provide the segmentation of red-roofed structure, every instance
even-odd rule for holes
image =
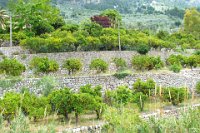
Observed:
[[[103,27],[105,28],[110,27],[111,27],[111,22],[109,18],[110,17],[104,16],[96,16],[98,15],[91,17],[91,19],[92,21],[97,23]]]

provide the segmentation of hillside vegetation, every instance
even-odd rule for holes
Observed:
[[[150,29],[155,31],[160,29],[169,31],[173,30],[177,31],[177,27],[179,27],[182,22],[183,15],[186,8],[195,7],[193,6],[198,7],[200,6],[200,2],[197,0],[190,1],[176,0],[140,0],[64,0],[66,1],[60,0],[51,0],[51,4],[55,6],[60,10],[63,17],[64,17],[65,21],[67,21],[75,23],[79,23],[80,21],[84,21],[91,17],[92,16],[99,13],[100,12],[107,9],[112,9],[116,8],[123,16],[123,23],[124,23],[126,27],[132,27],[137,28],[138,26],[142,26],[145,30],[145,28]],[[4,6],[5,8],[7,3],[8,5],[8,0],[1,0],[0,5]]]
[[[104,126],[99,129],[106,133],[195,133],[200,131],[200,113],[199,109],[200,79],[198,74],[200,65],[200,12],[198,7],[192,7],[199,5],[199,1],[163,0],[154,1],[150,0],[71,0],[67,1],[59,0],[15,0],[8,3],[3,0],[0,1],[4,9],[0,9],[0,49],[0,132],[11,133],[29,133],[33,132],[44,133],[68,132],[68,128],[84,125],[88,126],[86,133],[92,130],[90,125],[94,125],[96,131],[98,122]],[[100,15],[94,17],[105,18],[109,23],[109,27],[105,27],[90,19],[94,15]],[[177,107],[183,107],[183,114]],[[13,40],[13,46],[19,47],[4,47],[12,44]],[[188,105],[193,107],[190,110]],[[76,131],[81,131],[79,127]]]

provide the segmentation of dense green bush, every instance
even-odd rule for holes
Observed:
[[[132,59],[132,65],[134,69],[139,70],[143,70],[141,71],[147,70],[158,69],[162,68],[164,64],[163,63],[160,58],[161,57],[155,57],[146,55],[142,55],[140,56],[134,56]]]
[[[197,82],[196,87],[195,88],[197,93],[200,94],[200,82]]]
[[[28,35],[17,37],[16,42],[20,42],[21,45],[33,52],[45,53],[48,52],[64,52],[80,50],[83,51],[89,51],[96,50],[94,51],[111,50],[118,50],[118,33],[117,29],[111,28],[104,28],[97,26],[93,24],[83,24],[82,28],[78,25],[69,24],[64,26],[60,29],[52,32],[51,33],[45,32],[46,33],[39,36],[32,35],[29,37],[25,37],[30,35]],[[140,54],[145,54],[152,48],[176,48],[177,46],[181,46],[181,48],[198,48],[199,44],[198,40],[194,37],[190,35],[186,35],[181,33],[178,33],[170,35],[163,35],[166,33],[160,33],[159,37],[155,37],[155,36],[144,31],[138,31],[127,29],[120,29],[121,37],[121,42],[122,50],[137,50]],[[3,38],[9,39],[9,35]]]
[[[98,120],[101,116],[103,111],[105,104],[104,106],[103,100],[101,96],[101,89],[103,89],[99,86],[92,88],[91,85],[80,86],[80,92],[76,93],[73,92],[68,88],[63,89],[54,91],[48,96],[49,101],[53,112],[58,111],[58,113],[64,116],[67,121],[69,118],[68,114],[73,112],[75,113],[76,121],[77,123],[79,120],[79,118],[78,118],[80,114],[87,110],[91,110],[96,112]]]
[[[145,44],[141,44],[137,46],[137,49],[136,49],[139,54],[143,54],[144,55],[148,53],[150,49],[151,48],[147,45]]]
[[[12,92],[8,92],[10,93],[6,93],[3,97],[4,98],[0,100],[0,112],[2,112],[2,114],[4,117],[4,119],[8,121],[9,124],[12,118],[13,119],[16,114],[18,110],[20,105],[20,101],[21,99],[20,95]]]
[[[45,97],[38,97],[35,95],[25,91],[23,94],[21,104],[21,108],[23,113],[31,118],[35,119],[33,120],[35,121],[48,115],[49,111],[50,111],[50,107],[48,103],[48,99]]]
[[[141,92],[146,95],[150,95],[149,92],[150,94],[152,90],[155,89],[155,82],[151,79],[149,79],[145,82],[140,79],[136,79],[138,80],[133,84],[133,91],[136,92]]]
[[[113,93],[113,97],[115,101],[113,102],[116,102],[118,104],[124,104],[124,105],[128,103],[129,102],[130,102],[132,95],[132,93],[130,89],[126,86],[118,86],[118,87]]]
[[[176,73],[179,73],[181,71],[182,67],[180,64],[174,64],[170,66],[170,70]]]
[[[47,34],[40,35],[44,37],[33,37],[27,38],[21,41],[20,44],[22,46],[26,48],[32,50],[30,51],[40,53],[57,52],[62,52],[75,51],[76,49],[75,45],[77,41],[75,37],[72,34],[72,33],[65,31],[59,31],[59,30],[54,32],[53,31],[51,35]]]
[[[73,110],[75,114],[76,121],[76,125],[79,121],[79,115],[83,113],[84,111],[88,110],[92,110],[94,106],[95,102],[93,98],[90,94],[86,93],[76,93],[72,95],[73,100],[72,98],[72,100]]]
[[[42,58],[38,57],[34,57],[31,61],[30,64],[30,68],[34,70],[36,72],[42,72],[46,73],[53,72],[57,71],[59,68],[59,66],[57,62],[53,60],[50,60],[46,57],[40,57]]]
[[[114,58],[113,61],[115,64],[118,70],[122,70],[126,68],[127,66],[126,61],[122,58]]]
[[[103,102],[102,95],[102,91],[101,93],[102,88],[101,86],[97,86],[93,88],[92,89],[91,85],[87,84],[89,85],[82,86],[80,87],[80,91],[81,93],[85,93],[89,94],[93,97],[94,101],[93,102],[95,103],[92,103],[91,109],[95,111],[97,116],[97,119],[100,119],[102,116],[102,114],[105,108],[105,104]]]
[[[25,66],[15,59],[11,59],[5,58],[4,60],[0,62],[0,73],[4,73],[8,75],[17,76],[21,75],[23,71],[24,73],[25,69]]]
[[[196,50],[194,53],[194,55],[199,55],[200,57],[200,50]]]
[[[187,57],[186,57],[182,55],[170,55],[167,59],[166,61],[167,65],[180,64],[183,66],[186,66],[187,64]]]
[[[91,61],[90,65],[90,69],[92,70],[96,70],[98,72],[96,73],[106,72],[108,69],[108,65],[104,60],[100,59],[95,59]]]
[[[105,93],[104,98],[104,102],[109,105],[111,106],[115,105],[114,106],[124,105],[128,104],[131,100],[133,95],[132,96],[132,91],[126,86],[119,86],[115,89],[117,90],[107,90]]]
[[[187,64],[192,70],[193,66],[194,68],[197,67],[198,63],[198,57],[196,55],[192,55],[188,57],[187,60]]]
[[[69,75],[74,74],[82,69],[82,64],[80,60],[79,59],[71,58],[72,59],[68,59],[64,61],[63,67],[67,69],[69,74]]]
[[[116,72],[113,76],[119,79],[122,79],[131,74],[131,72],[127,70],[124,70]]]
[[[79,27],[79,25],[77,24],[73,24],[69,23],[67,24],[66,24],[63,26],[61,28],[62,31],[66,30],[67,31],[73,32],[78,31]]]
[[[7,121],[10,122],[10,120],[14,118],[19,111],[23,111],[21,112],[26,116],[31,117],[29,118],[34,118],[34,120],[38,120],[36,119],[46,116],[44,115],[48,115],[49,109],[49,107],[48,102],[46,97],[38,97],[33,94],[28,93],[30,92],[24,91],[24,93],[22,94],[12,92],[6,93],[0,101],[0,110],[3,114],[5,120],[9,120]]]
[[[72,99],[72,93],[69,88],[64,88],[64,89],[53,91],[49,96],[49,101],[53,112],[59,111],[58,112],[58,113],[64,116],[67,121],[69,118],[68,114],[69,116],[69,112],[70,114],[73,110]]]
[[[179,105],[177,104],[181,103],[189,97],[189,94],[187,89],[183,88],[167,87],[169,88],[164,88],[162,96],[162,100],[165,101],[171,102],[173,105]]]
[[[199,63],[199,56],[197,55],[192,55],[187,57],[182,55],[170,55],[168,59],[166,61],[167,65],[170,65],[176,67],[180,64],[180,66],[185,67],[190,67],[191,69],[195,67],[197,67],[197,66]]]

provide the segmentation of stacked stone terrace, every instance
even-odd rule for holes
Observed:
[[[157,86],[161,86],[188,87],[190,90],[194,89],[197,82],[200,81],[200,69],[189,70],[184,70],[177,74],[167,71],[150,72],[146,72],[136,73],[131,67],[131,59],[135,56],[139,54],[133,51],[121,51],[123,52],[116,51],[112,51],[90,52],[78,52],[58,53],[36,54],[27,54],[27,51],[23,51],[20,47],[12,48],[1,48],[0,46],[0,51],[7,56],[16,58],[26,65],[27,69],[29,63],[32,58],[36,56],[41,57],[47,57],[55,60],[59,63],[60,67],[59,71],[55,73],[51,73],[50,75],[56,78],[59,84],[57,88],[67,87],[71,87],[74,91],[78,91],[79,87],[83,85],[90,84],[94,86],[97,85],[101,85],[103,88],[103,92],[107,89],[114,89],[120,85],[126,85],[132,88],[132,84],[139,78],[143,80],[146,80],[150,78],[157,82]],[[33,75],[32,71],[28,70],[21,76],[25,78],[15,83],[15,85],[9,88],[5,89],[1,88],[0,91],[0,95],[4,94],[7,91],[19,91],[23,87],[30,88],[30,90],[38,94],[42,91],[37,88],[33,87],[41,78],[41,77]],[[134,74],[128,76],[123,79],[118,79],[112,75],[116,72],[116,68],[112,60],[116,57],[120,57],[126,60],[129,67]],[[66,70],[62,69],[62,62],[68,58],[77,58],[81,60],[83,64],[83,70],[75,76],[69,76]],[[103,75],[94,75],[89,69],[89,65],[92,59],[96,58],[100,58],[106,61],[109,65],[109,70],[107,74]],[[149,52],[149,55],[156,56],[160,56],[163,61],[172,54],[180,54],[172,51],[160,50],[162,51],[155,51],[153,50]]]

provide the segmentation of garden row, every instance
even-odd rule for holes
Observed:
[[[132,67],[136,70],[140,71],[156,69],[160,69],[166,65],[169,66],[170,70],[174,71],[175,72],[179,72],[183,66],[184,68],[189,67],[191,68],[191,69],[198,66],[200,63],[200,56],[199,54],[195,54],[190,56],[189,57],[181,55],[172,55],[164,62],[158,57],[151,56],[145,55],[134,56],[132,59]],[[36,73],[41,73],[39,72],[45,73],[54,72],[58,71],[59,67],[59,65],[55,60],[51,60],[46,57],[35,57],[30,61],[29,66],[29,68],[33,70]],[[20,74],[26,70],[25,66],[15,59],[11,59],[5,58],[0,63],[0,73],[4,73],[8,75],[12,75],[15,76],[22,75]],[[77,72],[82,70],[83,66],[83,64],[80,59],[72,58],[68,58],[70,59],[66,59],[62,65],[62,68],[67,69],[69,75],[76,74]],[[98,73],[105,73],[108,69],[109,64],[103,60],[99,58],[97,58],[92,60],[89,66],[91,70],[95,70],[97,74]],[[114,58],[113,61],[115,64],[118,71],[116,75],[122,72],[127,69],[127,62],[122,58]]]
[[[106,91],[104,95],[102,95],[101,90],[101,86],[91,87],[91,85],[80,86],[79,92],[72,92],[70,88],[65,88],[58,90],[54,90],[48,91],[48,88],[46,88],[48,93],[44,93],[40,96],[37,96],[28,90],[30,89],[22,88],[20,93],[10,92],[5,93],[3,97],[0,101],[0,111],[5,119],[9,122],[13,119],[19,110],[26,116],[35,121],[39,119],[55,113],[62,116],[65,120],[69,120],[69,114],[75,114],[76,124],[79,120],[79,116],[84,113],[88,111],[95,112],[98,119],[100,119],[105,109],[110,106],[113,107],[118,107],[122,105],[132,104],[136,104],[141,112],[143,111],[145,103],[149,101],[154,98],[159,99],[164,102],[169,102],[173,104],[173,105],[177,105],[185,100],[185,101],[189,99],[191,95],[187,88],[176,88],[172,87],[164,88],[156,86],[155,82],[150,79],[144,82],[139,79],[133,84],[132,88],[128,88],[127,86],[119,86],[116,90],[110,91],[111,90]]]

